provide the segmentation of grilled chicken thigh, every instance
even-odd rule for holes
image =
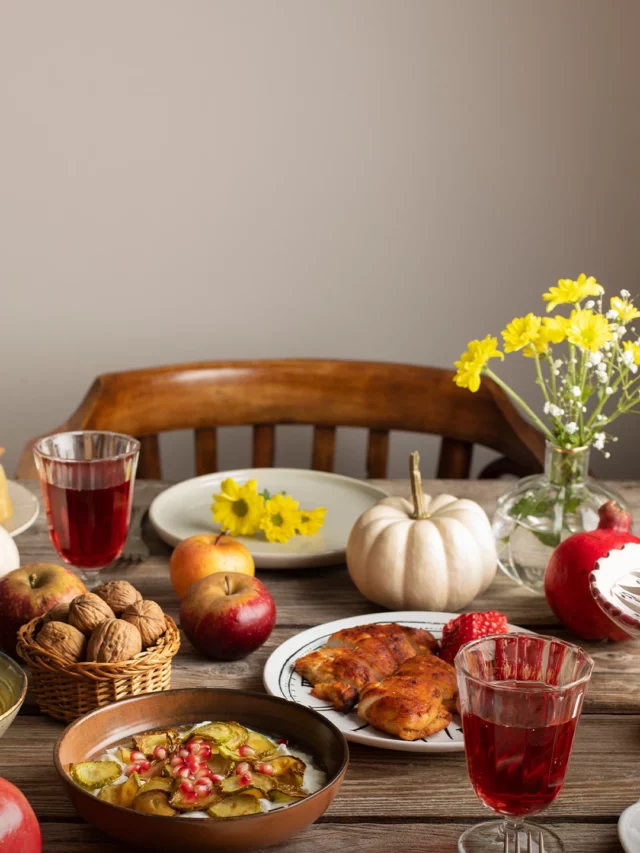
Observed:
[[[312,695],[329,702],[338,710],[348,712],[355,706],[361,693],[366,687],[392,674],[400,664],[417,654],[438,647],[434,637],[424,629],[406,628],[397,624],[381,625],[375,624],[336,632],[329,640],[326,647],[310,653],[298,659],[295,664],[296,671],[313,685]]]
[[[398,668],[395,673],[379,682],[368,685],[361,693],[358,708],[358,715],[373,727],[406,740],[415,740],[429,736],[445,728],[451,720],[451,713],[456,707],[457,688],[455,670],[451,665],[432,655],[424,654],[409,659]]]

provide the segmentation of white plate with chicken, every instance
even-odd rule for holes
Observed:
[[[380,748],[420,753],[463,751],[464,745],[457,698],[457,686],[454,668],[436,655],[444,625],[460,614],[437,612],[405,611],[379,613],[342,619],[311,628],[287,640],[274,651],[266,663],[263,676],[265,688],[269,693],[306,706],[320,712],[338,727],[349,741]],[[510,625],[508,631],[522,630]]]

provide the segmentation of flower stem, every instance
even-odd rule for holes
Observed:
[[[498,386],[502,388],[513,401],[522,408],[548,439],[555,444],[556,440],[553,434],[549,429],[533,411],[523,399],[515,392],[489,368],[485,366],[483,372],[492,379]]]

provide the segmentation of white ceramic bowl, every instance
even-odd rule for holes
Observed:
[[[640,636],[640,543],[627,543],[622,548],[610,551],[606,556],[597,561],[590,575],[590,586],[593,597],[606,615],[621,628],[632,636]]]

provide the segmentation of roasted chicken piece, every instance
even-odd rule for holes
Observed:
[[[374,624],[336,632],[329,640],[327,646],[299,658],[295,664],[296,671],[313,685],[312,695],[329,702],[339,711],[348,712],[355,706],[362,691],[368,685],[374,683],[392,674],[400,664],[420,652],[437,648],[437,642],[427,630],[408,628],[395,624],[380,625]]]
[[[408,659],[418,654],[436,652],[438,645],[433,635],[428,630],[402,626],[396,623],[388,624],[372,624],[348,629],[344,629],[333,634],[327,643],[327,647],[343,647],[363,649],[377,649],[379,644],[383,644],[399,665]]]
[[[395,673],[379,682],[367,686],[361,693],[358,709],[359,716],[375,728],[405,740],[415,740],[429,736],[447,727],[451,720],[451,714],[456,708],[457,688],[455,670],[451,665],[432,655],[426,654],[413,657],[400,666]]]

